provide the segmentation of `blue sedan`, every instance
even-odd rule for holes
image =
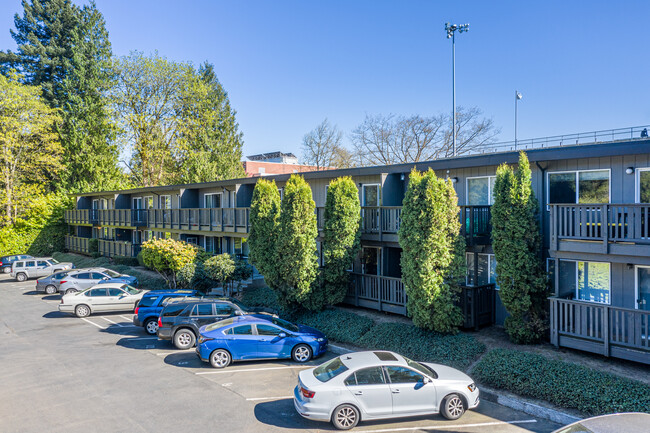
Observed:
[[[313,328],[303,325],[296,325],[281,319],[273,317],[263,317],[255,315],[247,315],[229,318],[200,328],[196,351],[201,360],[208,362],[215,368],[224,368],[234,361],[241,361],[267,359],[291,359],[302,364],[326,352],[328,341],[323,333]]]

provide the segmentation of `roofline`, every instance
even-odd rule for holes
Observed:
[[[508,151],[465,155],[422,162],[360,167],[344,169],[335,169],[283,174],[270,174],[262,178],[279,182],[287,181],[291,175],[296,174],[303,176],[306,180],[313,179],[334,178],[344,176],[359,176],[410,172],[414,168],[423,171],[429,168],[436,170],[443,170],[516,163],[520,151],[525,151],[530,162],[538,162],[589,157],[600,157],[650,153],[650,138],[637,138],[639,139],[614,141],[591,144],[566,145],[546,148],[521,149],[516,151]],[[75,194],[69,194],[74,197],[81,197],[118,194],[132,194],[148,192],[153,193],[184,189],[192,189],[249,184],[255,184],[260,177],[239,178],[199,183],[167,185],[163,186],[145,187],[123,190],[103,191]]]

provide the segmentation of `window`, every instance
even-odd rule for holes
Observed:
[[[38,261],[37,264],[38,267],[47,267],[48,265],[49,264],[45,261]]]
[[[375,207],[380,205],[380,184],[369,184],[367,185],[362,185],[362,206],[373,206]]]
[[[381,367],[371,367],[362,369],[361,369],[354,373],[355,379],[354,385],[376,385],[385,384],[385,378]]]
[[[143,208],[146,209],[150,209],[154,207],[154,203],[153,196],[148,196],[143,198]]]
[[[23,267],[24,267],[24,263],[22,262],[16,262],[15,265],[16,268]]]
[[[546,265],[547,277],[550,284],[552,290],[550,291],[555,292],[555,259],[551,258],[547,258]]]
[[[415,372],[407,368],[398,366],[387,366],[383,368],[385,368],[387,372],[390,379],[391,383],[395,384],[404,383],[416,383],[424,381],[423,375]]]
[[[636,279],[637,294],[636,298],[637,302],[637,308],[646,311],[650,310],[650,267],[644,266],[637,266]]]
[[[121,296],[126,295],[126,293],[120,289],[118,288],[108,288],[109,296],[117,297]]]
[[[644,169],[637,169],[637,182],[636,199],[637,203],[650,203],[650,168],[646,168]]]
[[[379,275],[379,248],[364,247],[362,250],[362,273],[369,275]]]
[[[216,315],[223,316],[229,316],[234,314],[235,310],[233,306],[226,304],[217,304],[215,305],[216,311]]]
[[[133,204],[132,207],[134,209],[143,209],[142,197],[137,197],[132,199]]]
[[[31,268],[37,267],[36,266],[36,262],[34,261],[27,261],[26,263],[26,267]]]
[[[209,303],[207,304],[199,304],[195,305],[192,311],[192,316],[212,316],[213,314],[213,304]]]
[[[269,336],[277,336],[282,332],[284,332],[282,330],[276,327],[270,325],[258,324],[257,327],[257,331],[258,335]]]
[[[496,261],[493,254],[482,254],[466,253],[467,274],[466,283],[469,286],[479,285],[496,284]],[[494,289],[498,289],[496,285]],[[475,271],[475,264],[476,268],[476,274]]]
[[[88,291],[87,296],[96,297],[100,297],[107,296],[107,289],[93,289]]]
[[[74,276],[73,277],[77,279],[91,279],[91,274],[89,273],[80,273]]]
[[[222,199],[222,194],[220,193],[215,193],[213,194],[206,194],[204,197],[204,207],[207,208],[220,208],[222,207],[221,203],[222,203],[221,197]]]
[[[232,329],[232,333],[235,335],[252,335],[252,326],[250,325],[244,325],[242,326],[237,326],[233,328]]]
[[[610,170],[584,170],[578,171],[548,173],[548,204],[591,203],[609,203],[610,189]]]
[[[101,273],[96,272],[92,272],[94,273],[91,273],[91,279],[96,280],[100,280],[106,277],[108,277],[107,276]]]
[[[159,208],[162,209],[171,209],[172,207],[171,199],[171,195],[161,195],[159,198]]]
[[[494,195],[494,187],[496,176],[487,176],[483,177],[477,177],[467,178],[467,205],[492,205],[494,202],[493,193]]]
[[[559,296],[574,295],[579,300],[609,304],[611,288],[610,283],[610,264],[602,262],[592,262],[560,260],[559,265]]]
[[[187,237],[186,240],[186,242],[194,245],[198,245],[198,241],[197,237]]]
[[[210,237],[206,236],[204,239],[204,247],[207,252],[213,252],[218,253],[216,238],[214,237]]]
[[[243,243],[242,242],[242,238],[235,238],[233,239],[234,247],[234,252],[237,256],[241,256],[243,252],[242,247]]]
[[[348,370],[348,367],[344,365],[340,357],[337,357],[315,368],[313,371],[315,378],[322,382],[326,382]]]

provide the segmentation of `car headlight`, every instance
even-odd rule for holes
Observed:
[[[319,342],[324,342],[325,340],[325,338],[321,337],[319,338],[317,338],[316,341]]]
[[[472,384],[468,385],[468,390],[469,388],[470,392],[474,392],[475,391],[477,387],[476,387],[475,383],[470,383]]]

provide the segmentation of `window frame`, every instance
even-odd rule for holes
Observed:
[[[473,176],[465,178],[465,201],[467,206],[492,206],[494,203],[494,191],[491,190],[490,182],[490,178],[494,178],[496,183],[496,175],[488,175],[484,176]],[[473,205],[469,203],[469,181],[473,179],[488,179],[488,205]]]
[[[648,311],[646,310],[642,310],[639,303],[640,299],[640,292],[638,274],[638,269],[641,268],[650,269],[650,265],[635,265],[634,269],[635,277],[635,309],[642,311]]]
[[[635,171],[635,203],[640,204],[645,204],[640,201],[641,188],[640,182],[641,172],[650,172],[650,167],[644,167],[640,168],[636,168]]]
[[[559,264],[562,262],[570,262],[574,263],[575,267],[575,285],[574,300],[582,302],[587,302],[600,305],[612,305],[612,269],[611,262],[587,260],[559,259],[558,264],[558,268],[555,272],[559,272]],[[609,268],[608,289],[608,294],[609,294],[607,303],[603,302],[594,301],[586,299],[579,299],[579,281],[578,262],[586,263],[603,263],[607,264]],[[556,292],[559,293],[559,288],[556,288]]]
[[[158,199],[159,205],[159,209],[172,209],[173,207],[172,198],[171,194],[166,194],[162,195],[159,195],[159,201]],[[169,198],[169,207],[163,207],[163,203],[166,202],[165,198]]]
[[[361,193],[362,191],[361,198],[362,208],[365,207],[380,207],[382,202],[381,197],[381,184],[379,183],[369,183],[367,184],[362,184],[361,187]],[[365,204],[366,198],[366,187],[370,187],[368,186],[376,186],[377,188],[377,204],[375,205],[367,205]]]
[[[205,193],[204,196],[203,205],[205,209],[219,209],[223,208],[223,194],[222,192],[218,192],[216,193]],[[216,207],[207,207],[207,198],[208,196],[212,197],[217,195],[220,196],[219,205],[221,206],[214,208]]]
[[[602,171],[608,171],[608,202],[603,204],[611,204],[611,199],[612,185],[611,168],[602,168],[598,169],[580,169],[572,170],[550,171],[546,173],[546,207],[547,211],[550,210],[550,174],[558,174],[573,173],[575,174],[576,190],[575,203],[564,203],[567,205],[571,204],[580,205],[579,200],[580,191],[579,186],[579,173]]]

